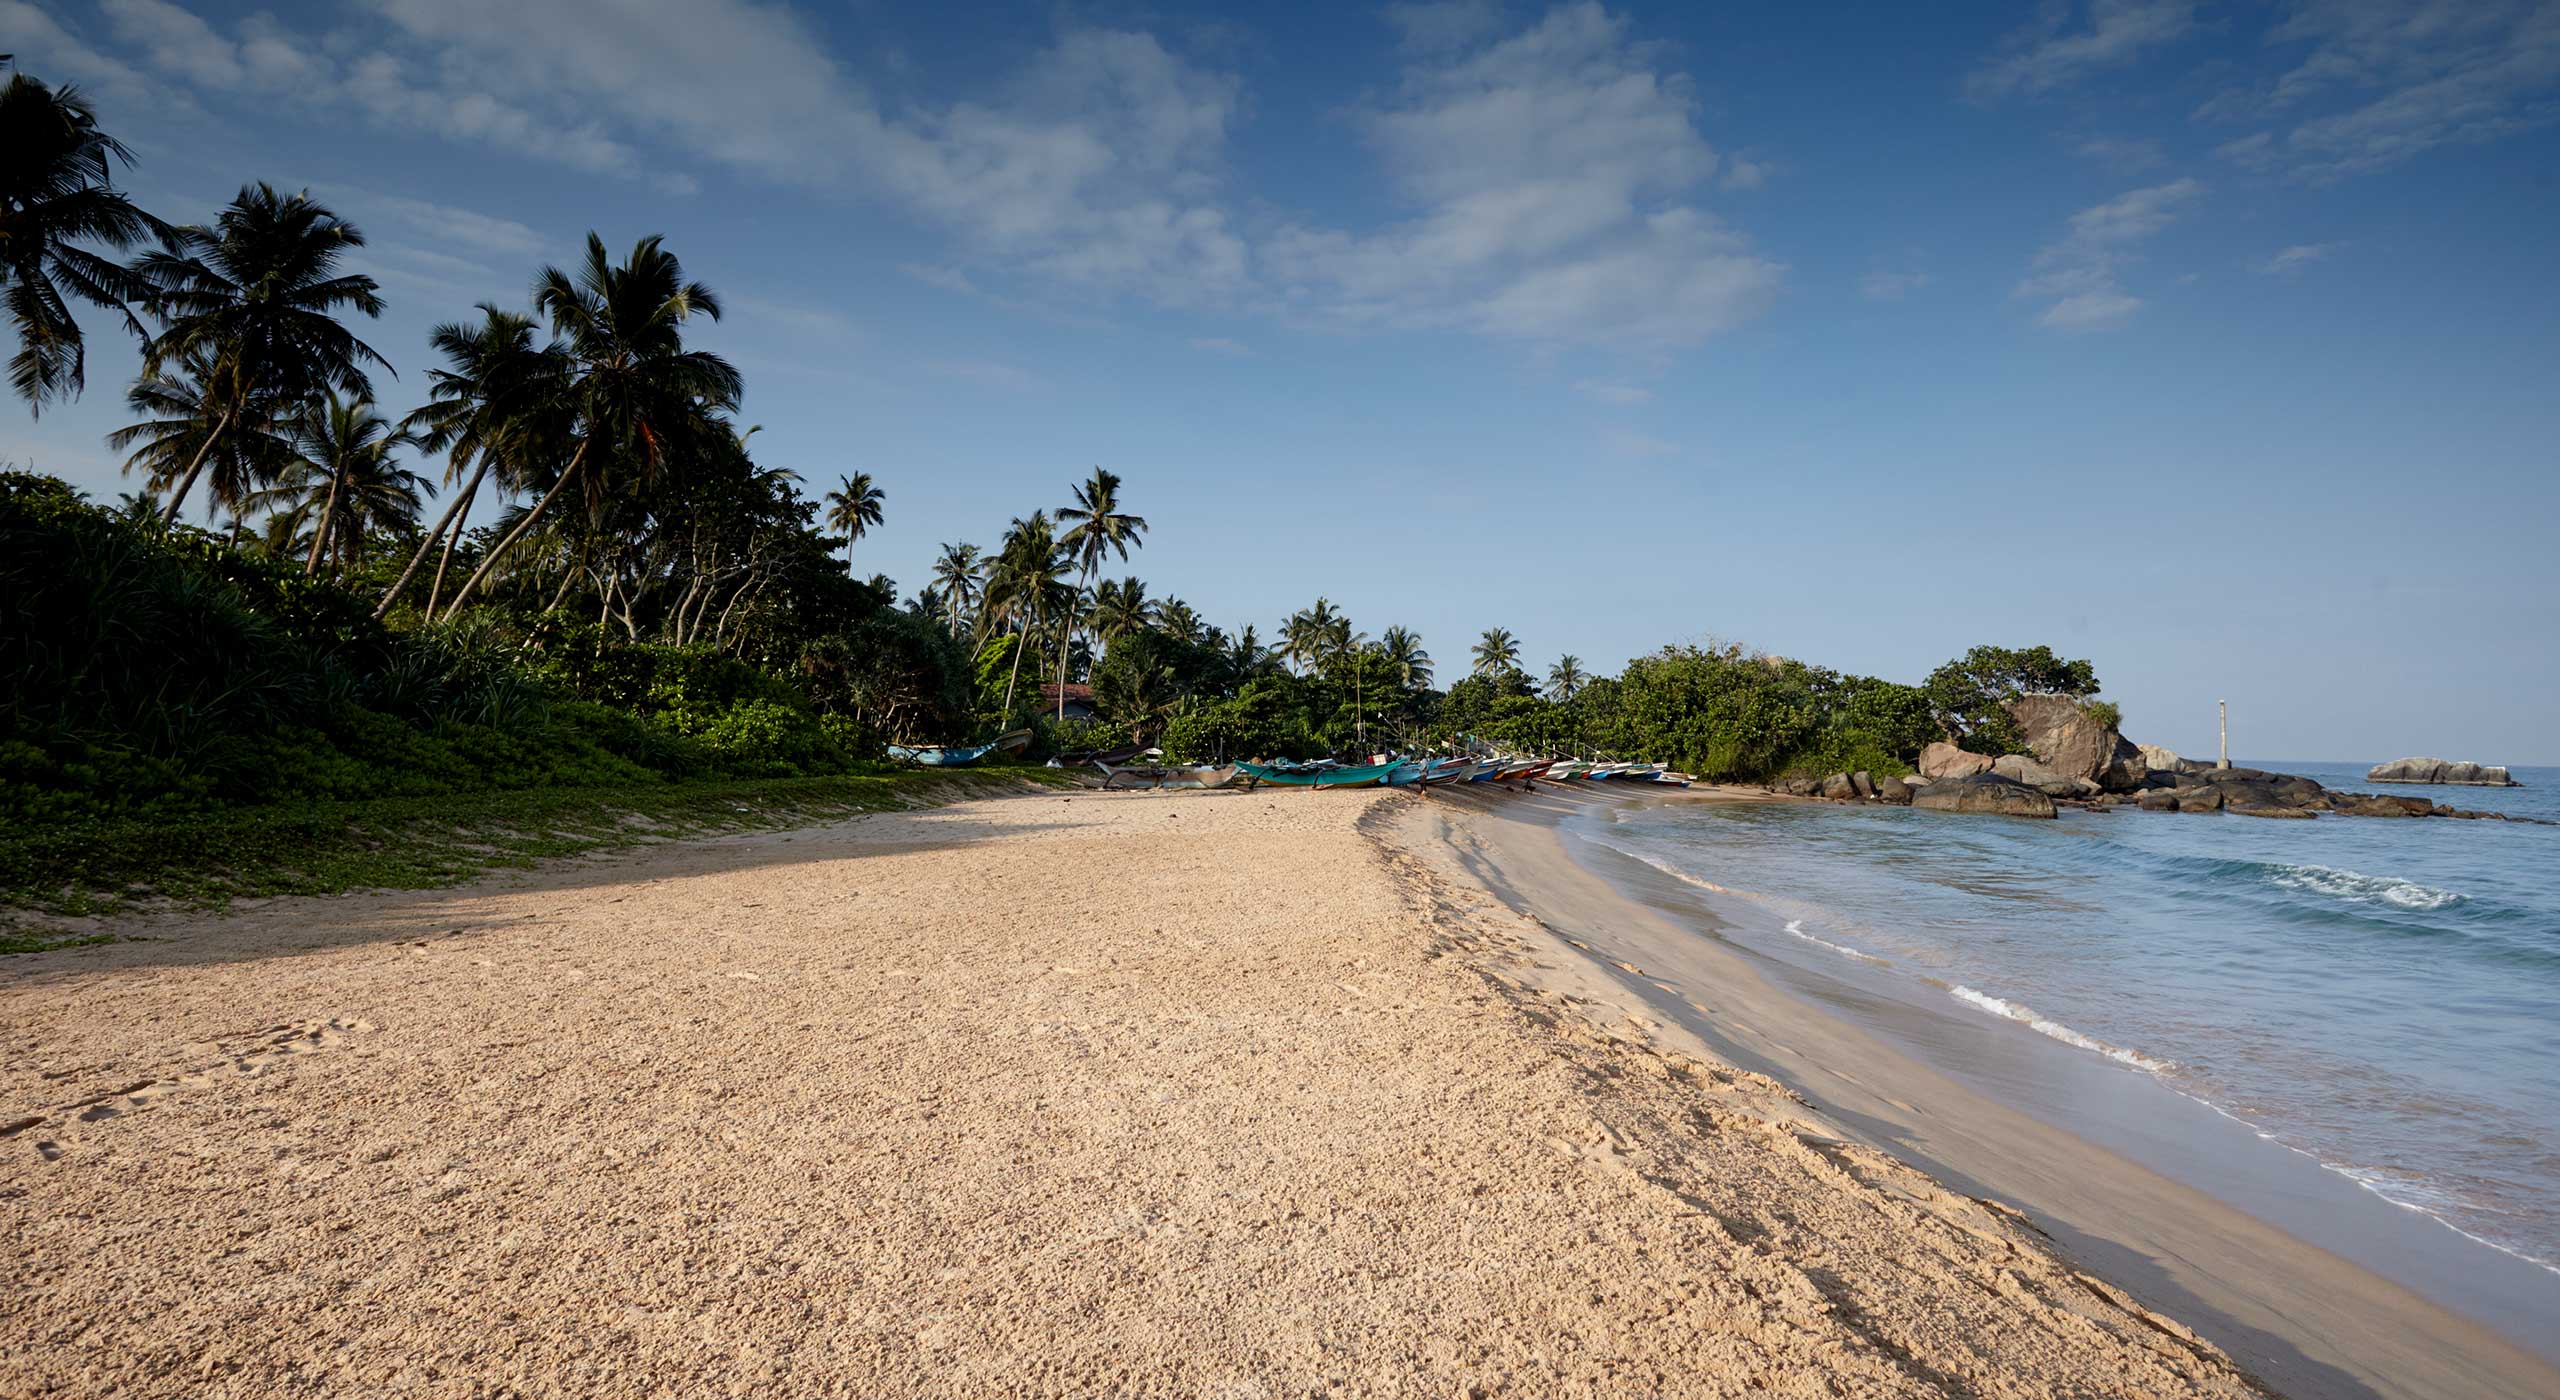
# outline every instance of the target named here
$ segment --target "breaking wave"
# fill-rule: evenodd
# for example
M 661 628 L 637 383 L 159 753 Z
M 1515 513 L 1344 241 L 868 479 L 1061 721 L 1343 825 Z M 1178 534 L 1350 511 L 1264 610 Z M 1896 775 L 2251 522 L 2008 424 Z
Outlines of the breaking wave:
M 2176 1066 L 2171 1062 L 2154 1058 L 2092 1037 L 2061 1023 L 2040 1016 L 2027 1007 L 1977 991 L 1967 986 L 1955 985 L 1949 989 L 1952 996 L 1990 1014 L 2025 1025 L 2036 1032 L 2081 1049 L 2099 1054 L 2126 1066 L 2163 1077 L 2174 1073 Z

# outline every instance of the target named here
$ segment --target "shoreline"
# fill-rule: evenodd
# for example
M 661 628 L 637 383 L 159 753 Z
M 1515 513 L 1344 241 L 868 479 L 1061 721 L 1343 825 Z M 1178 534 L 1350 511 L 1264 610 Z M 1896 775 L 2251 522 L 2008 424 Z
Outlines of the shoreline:
M 2055 1253 L 2035 1228 L 1824 1128 L 1781 1087 L 1530 984 L 1543 950 L 1523 920 L 1419 861 L 1389 827 L 1416 807 L 1382 794 L 1071 794 L 990 798 L 803 829 L 642 848 L 448 890 L 273 902 L 229 915 L 140 918 L 133 941 L 30 955 L 0 967 L 0 1232 L 15 1242 L 0 1391 L 206 1396 L 484 1389 L 521 1394 L 1034 1393 L 1716 1394 L 2253 1396 L 2256 1386 L 2209 1341 Z
M 1899 1008 L 1845 975 L 1808 972 L 1725 937 L 1725 921 L 1699 892 L 1628 856 L 1625 870 L 1605 870 L 1559 830 L 1564 817 L 1611 796 L 1551 788 L 1501 803 L 1447 802 L 1416 818 L 1450 853 L 1449 868 L 1540 925 L 1580 992 L 1663 1021 L 1708 1053 L 1779 1079 L 1818 1104 L 1846 1136 L 1893 1153 L 1954 1186 L 2024 1207 L 2078 1259 L 2215 1340 L 2281 1392 L 2297 1397 L 2537 1395 L 2560 1391 L 2560 1371 L 2494 1329 L 2138 1161 L 2139 1141 L 2096 1142 L 2019 1106 L 2023 1099 L 1929 1066 L 1916 1045 L 1889 1043 Z M 2009 1087 L 2059 1071 L 2089 1095 L 2123 1094 L 2123 1073 L 2054 1044 L 2051 1057 L 2020 1050 Z M 2300 1183 L 2255 1181 L 2230 1194 L 2273 1201 Z M 1790 800 L 1747 789 L 1654 800 Z M 2145 1078 L 2143 1084 L 2201 1112 L 2220 1112 Z M 2432 1219 L 2410 1219 L 2419 1230 L 2442 1230 Z M 2350 1194 L 2364 1189 L 2319 1171 Z

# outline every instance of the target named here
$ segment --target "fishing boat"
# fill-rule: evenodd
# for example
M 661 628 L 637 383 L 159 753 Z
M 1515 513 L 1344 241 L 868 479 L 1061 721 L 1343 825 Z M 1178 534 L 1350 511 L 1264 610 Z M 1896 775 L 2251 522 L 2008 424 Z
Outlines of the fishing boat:
M 1136 765 L 1118 766 L 1096 763 L 1105 775 L 1102 786 L 1106 791 L 1117 788 L 1186 789 L 1208 789 L 1224 787 L 1236 782 L 1239 776 L 1239 765 Z
M 1235 766 L 1241 775 L 1254 781 L 1286 786 L 1354 788 L 1378 785 L 1400 764 L 1394 763 L 1353 766 L 1333 765 L 1296 771 L 1273 764 L 1240 763 Z
M 1432 763 L 1418 781 L 1425 788 L 1462 780 L 1473 770 L 1473 761 L 1462 758 L 1447 758 Z
M 1028 748 L 1033 736 L 1029 729 L 1008 732 L 987 743 L 971 746 L 907 746 L 894 744 L 886 746 L 887 756 L 893 761 L 927 767 L 961 767 L 973 764 L 991 753 L 1019 754 Z
M 1399 760 L 1393 766 L 1384 781 L 1387 786 L 1402 787 L 1418 786 L 1422 777 L 1428 770 L 1430 765 L 1427 760 Z
M 1579 761 L 1566 760 L 1556 763 L 1543 775 L 1551 781 L 1561 782 L 1577 779 L 1586 773 L 1590 765 Z
M 1509 764 L 1498 774 L 1498 780 L 1505 782 L 1533 778 L 1546 771 L 1553 765 L 1551 760 L 1523 760 Z
M 1047 766 L 1054 768 L 1073 768 L 1091 765 L 1099 766 L 1120 765 L 1147 752 L 1142 746 L 1130 745 L 1113 749 L 1063 752 L 1050 759 Z

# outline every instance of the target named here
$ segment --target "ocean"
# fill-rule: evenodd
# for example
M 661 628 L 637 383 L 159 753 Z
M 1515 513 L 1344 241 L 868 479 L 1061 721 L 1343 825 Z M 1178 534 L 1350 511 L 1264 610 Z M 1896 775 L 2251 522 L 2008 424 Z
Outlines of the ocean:
M 2461 1237 L 2560 1275 L 2560 826 L 2325 816 L 2312 823 L 2119 811 L 2038 822 L 1871 806 L 1693 803 L 1590 806 L 1567 821 L 1566 832 L 1765 912 L 1730 934 L 1809 974 L 1847 977 L 1916 1004 L 2005 1024 L 2192 1098 L 2396 1207 L 2425 1215 Z M 2366 765 L 2248 760 L 2250 766 L 2307 775 L 2336 788 L 2426 795 L 2461 806 L 2560 820 L 2560 768 L 2518 768 L 2519 789 L 2376 786 L 2362 781 Z

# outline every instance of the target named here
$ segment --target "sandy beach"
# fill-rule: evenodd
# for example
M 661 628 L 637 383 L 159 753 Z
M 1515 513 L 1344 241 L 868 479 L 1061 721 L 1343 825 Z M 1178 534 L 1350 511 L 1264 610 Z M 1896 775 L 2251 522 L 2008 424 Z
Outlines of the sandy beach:
M 1847 1135 L 1773 1080 L 1723 1064 L 1608 981 L 1645 974 L 1593 959 L 1467 875 L 1493 858 L 1466 806 L 1389 794 L 1019 795 L 790 833 L 649 848 L 450 891 L 282 901 L 228 915 L 137 920 L 135 940 L 0 963 L 0 1226 L 9 1242 L 0 1394 L 157 1396 L 708 1394 L 2240 1395 L 2254 1383 L 2175 1314 L 2068 1261 L 2018 1212 L 1957 1193 Z

